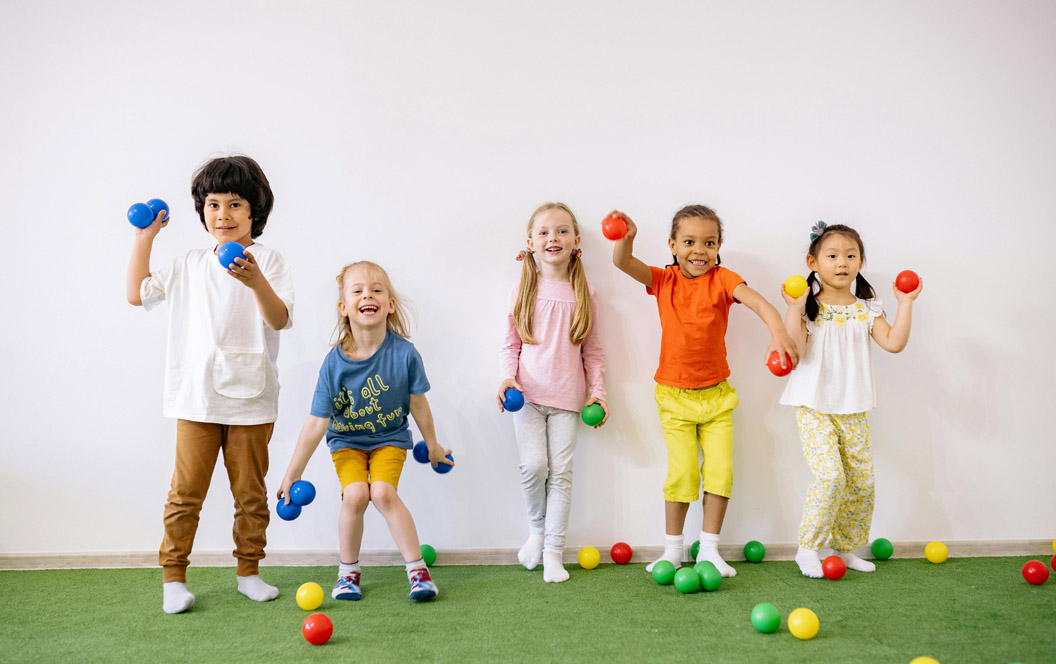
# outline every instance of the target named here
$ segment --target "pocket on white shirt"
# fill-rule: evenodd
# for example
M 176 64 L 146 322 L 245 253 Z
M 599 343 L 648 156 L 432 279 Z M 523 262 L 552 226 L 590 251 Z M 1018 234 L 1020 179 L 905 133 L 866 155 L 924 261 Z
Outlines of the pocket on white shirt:
M 224 397 L 239 399 L 250 399 L 260 395 L 265 391 L 268 368 L 266 352 L 233 348 L 217 347 L 214 352 L 213 363 L 213 390 Z

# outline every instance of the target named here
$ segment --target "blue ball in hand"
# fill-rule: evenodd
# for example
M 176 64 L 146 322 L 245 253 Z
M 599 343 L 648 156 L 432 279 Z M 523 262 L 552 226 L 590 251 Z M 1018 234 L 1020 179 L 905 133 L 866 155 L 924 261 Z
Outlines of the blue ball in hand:
M 147 205 L 143 203 L 135 203 L 128 209 L 127 216 L 130 223 L 137 228 L 146 228 L 152 223 L 156 215 L 152 213 L 151 208 Z
M 429 463 L 429 455 L 428 448 L 424 440 L 415 444 L 412 451 L 413 457 L 418 463 Z
M 245 261 L 244 249 L 243 245 L 234 241 L 221 244 L 217 251 L 217 256 L 221 266 L 228 270 L 235 258 L 241 258 Z
M 167 204 L 164 200 L 155 198 L 147 201 L 146 205 L 150 208 L 153 218 L 157 218 L 159 212 L 164 211 L 165 215 L 162 219 L 162 223 L 169 221 L 169 208 Z
M 290 496 L 291 502 L 299 506 L 306 506 L 310 504 L 316 496 L 316 491 L 314 485 L 307 481 L 301 480 L 294 483 L 290 489 Z
M 433 467 L 434 471 L 440 474 L 445 474 L 451 471 L 454 465 L 449 465 L 445 463 L 439 463 Z M 445 457 L 453 463 L 453 458 L 452 454 L 447 454 Z
M 302 510 L 302 507 L 293 502 L 286 504 L 284 499 L 279 499 L 275 510 L 280 518 L 286 521 L 291 521 L 297 518 L 300 514 Z
M 504 409 L 511 412 L 519 411 L 524 406 L 524 398 L 522 392 L 514 388 L 510 388 L 505 391 L 504 396 L 505 398 Z

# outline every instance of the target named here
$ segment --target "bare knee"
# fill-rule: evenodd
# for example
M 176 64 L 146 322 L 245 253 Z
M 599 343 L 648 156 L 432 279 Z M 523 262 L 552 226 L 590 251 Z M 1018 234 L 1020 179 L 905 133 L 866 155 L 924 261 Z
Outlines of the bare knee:
M 371 498 L 369 486 L 364 482 L 355 482 L 345 487 L 343 491 L 342 500 L 342 504 L 360 513 L 365 510 Z
M 391 484 L 381 481 L 370 483 L 369 492 L 369 498 L 380 511 L 386 511 L 400 501 L 395 488 Z

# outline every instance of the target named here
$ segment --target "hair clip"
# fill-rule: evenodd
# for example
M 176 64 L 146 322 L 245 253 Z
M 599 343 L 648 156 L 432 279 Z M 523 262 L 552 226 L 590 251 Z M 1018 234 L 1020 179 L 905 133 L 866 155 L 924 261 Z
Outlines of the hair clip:
M 527 255 L 535 253 L 529 250 L 521 250 L 514 259 L 517 261 L 522 261 Z
M 816 241 L 823 234 L 825 229 L 827 225 L 824 221 L 819 220 L 812 228 L 810 234 L 810 239 L 812 243 Z
M 573 252 L 574 257 L 579 258 L 581 258 L 582 254 L 582 250 L 578 248 L 576 248 Z

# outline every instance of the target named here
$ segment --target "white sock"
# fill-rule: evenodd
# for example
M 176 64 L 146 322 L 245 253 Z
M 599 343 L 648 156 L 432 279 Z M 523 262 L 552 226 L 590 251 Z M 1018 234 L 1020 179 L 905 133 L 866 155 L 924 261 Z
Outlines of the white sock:
M 797 552 L 795 559 L 803 575 L 812 578 L 821 578 L 824 576 L 818 551 L 800 547 Z
M 551 583 L 558 583 L 563 582 L 569 579 L 569 572 L 564 568 L 563 561 L 563 551 L 551 549 L 547 548 L 543 553 L 544 581 Z
M 876 568 L 874 563 L 865 560 L 855 555 L 853 551 L 844 552 L 836 551 L 835 553 L 843 560 L 848 568 L 862 572 L 873 572 Z
M 195 596 L 189 592 L 184 582 L 167 582 L 163 584 L 163 609 L 165 613 L 170 614 L 182 613 L 191 607 L 195 601 Z
M 358 559 L 355 563 L 344 563 L 339 561 L 339 571 L 338 575 L 340 579 L 349 576 L 354 572 L 360 572 L 360 567 Z
M 254 601 L 263 602 L 272 600 L 278 597 L 279 593 L 278 588 L 265 583 L 258 574 L 249 576 L 237 576 L 238 591 Z
M 405 562 L 405 568 L 409 579 L 413 571 L 419 569 L 428 569 L 424 561 L 424 558 L 417 559 L 419 560 L 409 562 Z
M 518 560 L 526 569 L 531 570 L 535 568 L 540 563 L 543 551 L 544 539 L 544 534 L 541 530 L 540 532 L 532 531 L 524 544 L 518 553 Z
M 708 561 L 714 564 L 719 571 L 722 577 L 727 578 L 733 577 L 737 574 L 736 570 L 727 564 L 719 554 L 717 549 L 719 541 L 719 534 L 706 533 L 702 531 L 700 534 L 700 545 L 695 562 Z
M 647 572 L 651 573 L 655 564 L 661 560 L 668 560 L 678 569 L 681 565 L 683 553 L 684 536 L 680 534 L 676 535 L 665 534 L 665 538 L 664 553 L 659 558 L 645 567 Z

